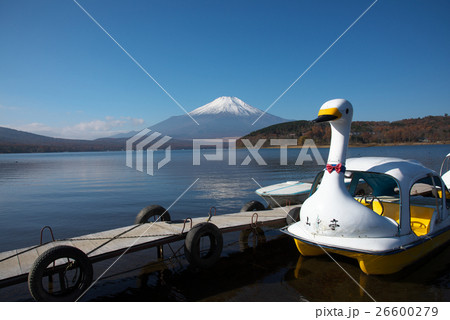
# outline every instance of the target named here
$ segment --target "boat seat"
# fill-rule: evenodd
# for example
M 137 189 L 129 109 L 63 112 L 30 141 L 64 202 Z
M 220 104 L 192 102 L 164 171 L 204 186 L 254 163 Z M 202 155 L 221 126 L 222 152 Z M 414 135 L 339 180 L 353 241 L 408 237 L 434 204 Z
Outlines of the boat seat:
M 362 197 L 361 198 L 357 197 L 355 200 L 372 210 L 376 213 L 383 216 L 388 217 L 399 223 L 399 204 L 395 203 L 380 201 L 380 199 L 376 198 L 372 201 L 370 202 L 366 202 L 366 199 Z
M 427 234 L 428 232 L 428 226 L 429 220 L 425 219 L 414 218 L 411 218 L 411 229 L 417 236 L 421 236 Z
M 411 229 L 417 236 L 421 236 L 427 234 L 431 231 L 430 227 L 435 219 L 433 219 L 433 214 L 436 218 L 435 209 L 431 207 L 417 206 L 412 205 L 410 208 L 411 215 L 410 219 Z M 374 201 L 372 210 L 379 214 L 383 211 L 383 216 L 390 218 L 394 220 L 399 223 L 399 203 L 382 202 L 383 209 L 381 209 L 381 205 Z
M 428 234 L 430 231 L 431 222 L 436 219 L 435 209 L 433 207 L 429 207 L 412 205 L 410 206 L 411 220 L 411 230 L 418 236 L 422 236 Z M 432 218 L 434 214 L 434 219 Z
M 378 201 L 374 201 L 373 208 L 374 211 L 379 214 L 382 214 L 382 216 L 388 217 L 394 220 L 398 223 L 399 223 L 399 214 L 400 208 L 398 203 L 384 202 L 378 203 Z
M 427 235 L 431 230 L 431 226 L 433 225 L 436 218 L 436 212 L 435 208 L 427 206 L 411 205 L 410 208 L 411 218 L 410 216 L 411 230 L 418 236 Z M 393 220 L 399 224 L 399 203 L 395 203 L 386 201 L 381 201 L 377 198 L 371 202 L 366 202 L 364 198 L 354 198 L 359 202 L 365 206 L 369 208 L 378 214 L 389 218 Z

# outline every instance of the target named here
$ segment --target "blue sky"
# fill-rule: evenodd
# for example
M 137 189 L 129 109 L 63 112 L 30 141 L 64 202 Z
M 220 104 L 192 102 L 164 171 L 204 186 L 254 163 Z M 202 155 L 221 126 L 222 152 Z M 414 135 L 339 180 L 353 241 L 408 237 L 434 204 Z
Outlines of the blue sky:
M 358 0 L 352 1 L 292 1 L 207 1 L 155 0 L 145 1 L 77 0 L 186 110 L 190 111 L 224 95 L 236 96 L 253 106 L 265 110 L 373 1 Z M 138 130 L 184 112 L 71 0 L 0 0 L 0 125 L 47 135 L 74 138 L 97 138 L 120 132 Z M 322 103 L 332 98 L 345 98 L 353 103 L 356 120 L 392 120 L 430 115 L 442 115 L 449 111 L 450 91 L 450 1 L 404 0 L 379 0 L 270 110 L 271 114 L 290 119 L 313 119 Z

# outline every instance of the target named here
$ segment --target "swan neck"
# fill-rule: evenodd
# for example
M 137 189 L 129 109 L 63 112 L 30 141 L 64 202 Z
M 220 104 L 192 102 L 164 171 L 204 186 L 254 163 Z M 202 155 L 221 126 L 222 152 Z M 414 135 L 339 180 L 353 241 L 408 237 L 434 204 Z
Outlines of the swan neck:
M 346 123 L 330 123 L 331 127 L 331 139 L 330 150 L 328 160 L 328 164 L 337 164 L 341 163 L 341 164 L 345 165 L 350 131 L 350 125 Z

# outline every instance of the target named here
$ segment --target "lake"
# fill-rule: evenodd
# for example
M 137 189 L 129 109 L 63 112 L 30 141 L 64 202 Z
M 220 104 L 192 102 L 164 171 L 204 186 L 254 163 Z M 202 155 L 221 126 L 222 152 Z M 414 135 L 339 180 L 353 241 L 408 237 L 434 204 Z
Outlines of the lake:
M 308 160 L 302 166 L 294 165 L 301 149 L 289 149 L 287 153 L 287 165 L 280 165 L 280 151 L 276 149 L 263 149 L 258 152 L 267 165 L 259 165 L 252 157 L 248 165 L 241 164 L 250 154 L 248 150 L 240 149 L 236 151 L 236 165 L 229 165 L 228 151 L 223 150 L 223 161 L 208 161 L 202 154 L 214 154 L 214 150 L 203 150 L 199 165 L 193 165 L 192 150 L 173 150 L 170 162 L 150 176 L 125 165 L 125 152 L 60 153 L 32 154 L 0 154 L 0 250 L 4 251 L 38 244 L 42 227 L 48 225 L 52 227 L 56 238 L 67 238 L 133 224 L 136 215 L 144 207 L 155 203 L 167 208 L 195 181 L 199 179 L 169 211 L 172 219 L 207 216 L 211 206 L 217 207 L 217 214 L 236 212 L 249 200 L 262 200 L 253 192 L 260 187 L 289 180 L 311 181 L 324 166 Z M 243 250 L 239 243 L 239 233 L 225 236 L 225 248 L 220 261 L 213 269 L 200 273 L 189 270 L 183 258 L 155 265 L 152 250 L 128 255 L 106 279 L 102 280 L 86 295 L 85 300 L 102 301 L 289 301 L 371 301 L 328 257 L 300 258 L 292 241 L 275 230 L 266 230 L 266 242 L 250 250 Z M 352 260 L 339 258 L 342 266 L 379 301 L 450 301 L 450 250 L 447 246 L 431 259 L 417 264 L 411 270 L 400 275 L 384 277 L 367 277 Z M 349 148 L 348 157 L 375 156 L 391 156 L 418 160 L 431 169 L 439 171 L 441 162 L 450 151 L 450 145 L 425 145 L 421 146 L 406 146 Z M 0 290 L 0 301 L 30 300 L 24 284 Z M 328 154 L 328 148 L 318 149 L 325 161 Z M 155 161 L 164 157 L 162 151 L 155 151 Z M 106 262 L 97 264 L 96 268 L 108 267 Z

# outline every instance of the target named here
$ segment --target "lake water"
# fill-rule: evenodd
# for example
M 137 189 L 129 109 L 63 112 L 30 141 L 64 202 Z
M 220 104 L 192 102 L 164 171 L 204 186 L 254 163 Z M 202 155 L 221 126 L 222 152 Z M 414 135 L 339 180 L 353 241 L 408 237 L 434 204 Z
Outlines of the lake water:
M 236 154 L 236 165 L 229 165 L 227 150 L 224 151 L 224 161 L 208 161 L 202 156 L 200 165 L 194 167 L 192 150 L 173 150 L 170 162 L 151 176 L 125 166 L 125 152 L 30 154 L 0 154 L 0 251 L 4 251 L 39 244 L 40 228 L 46 225 L 52 226 L 56 238 L 66 238 L 133 224 L 136 215 L 142 208 L 151 204 L 158 204 L 167 208 L 198 178 L 192 188 L 169 209 L 172 219 L 183 219 L 187 217 L 207 216 L 211 206 L 215 206 L 218 214 L 237 212 L 248 200 L 260 200 L 254 192 L 259 187 L 290 180 L 312 181 L 316 173 L 324 167 L 310 160 L 301 166 L 294 165 L 301 149 L 288 149 L 288 165 L 280 165 L 280 150 L 266 149 L 258 151 L 267 165 L 258 165 L 254 159 L 247 165 L 240 165 L 250 153 L 240 148 Z M 239 245 L 239 234 L 228 234 L 221 260 L 210 272 L 192 273 L 181 260 L 175 265 L 155 266 L 147 253 L 130 254 L 110 277 L 99 282 L 86 296 L 85 300 L 130 300 L 195 301 L 200 300 L 231 301 L 371 301 L 328 257 L 300 259 L 292 241 L 275 230 L 267 230 L 267 242 L 252 250 L 242 250 Z M 379 301 L 410 301 L 417 300 L 450 301 L 450 250 L 448 246 L 428 261 L 417 264 L 412 270 L 393 277 L 366 277 L 353 261 L 341 258 L 340 262 L 353 277 L 359 281 Z M 372 156 L 392 156 L 419 160 L 426 166 L 438 171 L 442 160 L 450 151 L 450 145 L 408 146 L 349 148 L 349 157 Z M 25 287 L 0 289 L 0 301 L 29 300 Z M 319 149 L 323 159 L 327 159 L 328 149 Z M 163 153 L 156 152 L 155 160 L 162 159 Z M 213 150 L 204 150 L 201 154 L 213 154 Z M 190 281 L 196 280 L 195 290 Z M 142 274 L 147 278 L 143 286 Z M 211 287 L 210 279 L 216 283 Z

